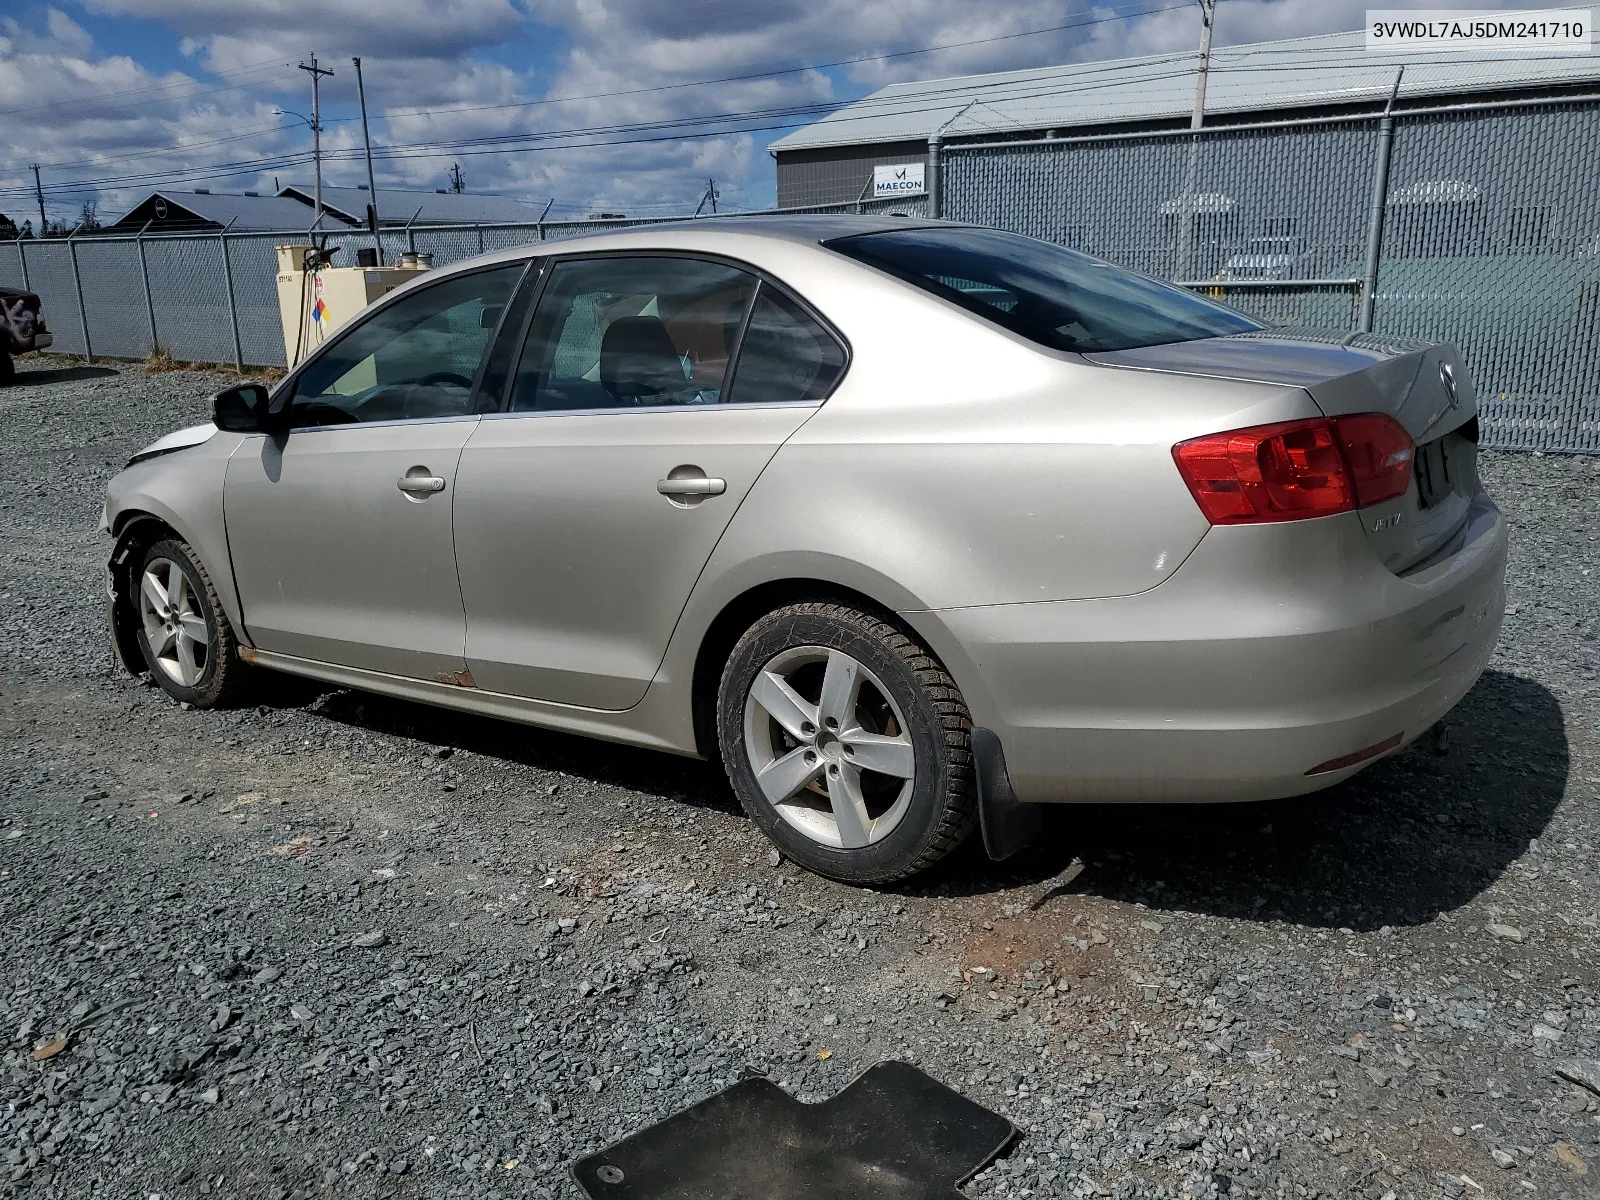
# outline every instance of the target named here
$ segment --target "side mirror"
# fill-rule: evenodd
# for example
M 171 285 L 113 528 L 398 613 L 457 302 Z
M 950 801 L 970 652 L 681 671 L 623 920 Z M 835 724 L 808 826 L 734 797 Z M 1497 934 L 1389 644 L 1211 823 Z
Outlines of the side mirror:
M 492 330 L 498 325 L 504 308 L 502 305 L 487 306 L 481 310 L 479 324 L 480 328 Z
M 216 393 L 212 398 L 213 420 L 218 428 L 226 431 L 246 433 L 266 432 L 269 424 L 267 387 L 259 383 L 243 383 Z

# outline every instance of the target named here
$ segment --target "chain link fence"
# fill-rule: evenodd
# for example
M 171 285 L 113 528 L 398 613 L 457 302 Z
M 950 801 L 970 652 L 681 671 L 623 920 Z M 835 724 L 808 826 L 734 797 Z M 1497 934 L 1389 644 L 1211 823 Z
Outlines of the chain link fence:
M 1371 331 L 1400 337 L 1450 341 L 1461 351 L 1478 385 L 1486 445 L 1561 452 L 1600 452 L 1600 117 L 1600 102 L 1588 100 L 1515 102 L 1393 113 L 1391 140 L 1378 116 L 1269 123 L 1251 127 L 944 146 L 941 167 L 944 216 L 1044 238 L 1194 288 L 1271 324 L 1353 330 L 1361 327 L 1365 281 L 1373 278 Z M 1381 214 L 1380 238 L 1372 242 L 1374 208 Z
M 310 230 L 294 230 L 145 235 L 95 235 L 43 240 L 27 238 L 0 243 L 0 285 L 39 293 L 54 340 L 52 353 L 89 357 L 142 358 L 162 350 L 178 361 L 281 368 L 285 362 L 276 284 L 278 245 L 311 243 Z M 391 262 L 406 251 L 431 254 L 436 266 L 532 243 L 554 242 L 628 227 L 682 221 L 681 217 L 384 228 L 377 233 L 347 228 L 318 231 L 315 239 L 338 251 L 336 265 L 355 265 L 357 250 L 377 248 L 380 261 Z M 787 209 L 783 212 L 894 212 L 924 216 L 926 203 L 913 199 Z
M 1203 130 L 945 145 L 939 166 L 942 216 L 1041 237 L 1193 288 L 1276 325 L 1355 330 L 1369 322 L 1374 333 L 1454 342 L 1475 374 L 1488 446 L 1600 453 L 1600 101 L 1589 99 L 1472 105 L 1345 118 L 1332 117 Z M 60 353 L 141 358 L 159 347 L 180 360 L 278 367 L 284 360 L 277 306 L 275 245 L 310 240 L 305 230 L 0 242 L 0 283 L 39 292 Z M 403 250 L 431 253 L 440 266 L 485 252 L 682 218 L 644 218 L 381 230 L 380 260 L 391 261 Z M 929 214 L 926 196 L 783 209 L 782 211 Z M 341 230 L 325 235 L 345 265 L 375 241 L 365 230 Z

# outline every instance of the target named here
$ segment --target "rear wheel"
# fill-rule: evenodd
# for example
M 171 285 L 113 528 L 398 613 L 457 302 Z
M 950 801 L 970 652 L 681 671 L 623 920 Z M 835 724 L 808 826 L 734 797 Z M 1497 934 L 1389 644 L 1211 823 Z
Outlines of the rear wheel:
M 147 549 L 133 580 L 133 600 L 139 620 L 139 645 L 154 681 L 175 699 L 199 708 L 218 707 L 234 700 L 242 688 L 248 668 L 237 656 L 237 643 L 205 569 L 186 542 L 166 538 Z
M 737 643 L 724 670 L 718 697 L 719 742 L 724 763 L 742 806 L 786 855 L 820 874 L 852 883 L 883 883 L 909 876 L 933 864 L 960 844 L 976 822 L 968 711 L 957 686 L 931 653 L 904 630 L 882 618 L 841 604 L 808 601 L 778 610 L 759 620 Z

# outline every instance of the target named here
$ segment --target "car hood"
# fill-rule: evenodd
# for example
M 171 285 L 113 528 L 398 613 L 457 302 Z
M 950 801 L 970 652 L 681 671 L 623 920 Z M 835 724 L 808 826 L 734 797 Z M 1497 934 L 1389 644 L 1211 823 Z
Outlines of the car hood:
M 165 435 L 136 452 L 128 461 L 127 466 L 158 456 L 202 444 L 207 441 L 219 431 L 214 423 L 206 423 L 184 428 Z

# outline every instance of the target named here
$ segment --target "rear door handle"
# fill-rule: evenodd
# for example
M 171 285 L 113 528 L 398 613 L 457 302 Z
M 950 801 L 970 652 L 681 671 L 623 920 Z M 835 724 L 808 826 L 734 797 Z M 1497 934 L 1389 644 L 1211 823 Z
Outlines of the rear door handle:
M 725 493 L 727 486 L 723 478 L 701 477 L 659 479 L 656 486 L 661 495 L 671 497 L 702 496 L 719 495 Z

